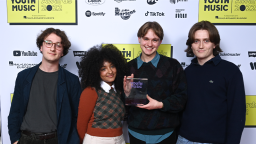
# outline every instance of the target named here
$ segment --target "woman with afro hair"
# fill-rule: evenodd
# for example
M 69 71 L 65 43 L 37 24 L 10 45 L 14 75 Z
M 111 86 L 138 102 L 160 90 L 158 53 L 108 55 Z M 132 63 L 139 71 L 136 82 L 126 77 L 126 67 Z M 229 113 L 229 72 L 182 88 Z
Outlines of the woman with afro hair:
M 81 85 L 83 91 L 80 98 L 77 123 L 77 128 L 80 139 L 80 143 L 87 144 L 125 144 L 122 132 L 122 125 L 121 121 L 123 120 L 125 113 L 125 108 L 123 103 L 121 99 L 121 93 L 123 90 L 123 78 L 126 73 L 126 60 L 118 49 L 112 44 L 110 44 L 103 46 L 95 46 L 91 48 L 81 60 L 80 64 L 79 75 L 81 79 Z

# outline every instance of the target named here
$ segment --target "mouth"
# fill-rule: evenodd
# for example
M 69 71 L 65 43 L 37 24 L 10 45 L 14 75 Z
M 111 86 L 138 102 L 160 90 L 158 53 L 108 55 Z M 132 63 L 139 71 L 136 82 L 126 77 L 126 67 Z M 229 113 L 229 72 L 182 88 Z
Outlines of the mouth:
M 57 54 L 51 53 L 48 54 L 52 55 L 56 55 Z
M 146 49 L 151 51 L 152 50 L 155 48 L 145 47 Z
M 115 76 L 113 75 L 109 75 L 106 77 L 112 78 Z

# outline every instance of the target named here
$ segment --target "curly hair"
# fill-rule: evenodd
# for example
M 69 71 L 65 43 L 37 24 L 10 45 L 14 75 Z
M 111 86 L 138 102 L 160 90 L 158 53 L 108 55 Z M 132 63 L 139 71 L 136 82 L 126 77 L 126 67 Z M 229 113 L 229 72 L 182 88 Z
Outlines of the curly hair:
M 198 22 L 192 26 L 189 32 L 187 42 L 186 41 L 187 49 L 184 51 L 186 52 L 193 55 L 193 52 L 191 47 L 194 42 L 195 39 L 194 38 L 195 32 L 198 30 L 207 30 L 209 34 L 209 38 L 211 42 L 215 44 L 215 48 L 213 50 L 213 55 L 215 56 L 219 54 L 221 52 L 223 52 L 221 48 L 220 47 L 220 36 L 217 29 L 213 24 L 208 21 L 200 21 L 202 22 Z
M 123 79 L 126 74 L 126 69 L 127 71 L 126 64 L 126 60 L 123 56 L 121 52 L 113 45 L 112 44 L 108 44 L 104 46 L 99 45 L 95 46 L 94 46 L 88 50 L 86 54 L 81 58 L 79 73 L 79 77 L 81 78 L 81 84 L 82 90 L 88 87 L 93 87 L 97 89 L 100 89 L 101 85 L 100 83 L 102 80 L 100 76 L 100 70 L 103 65 L 104 61 L 106 61 L 112 63 L 116 67 L 117 73 L 114 83 L 115 88 L 120 91 L 124 90 L 123 89 Z
M 42 31 L 42 32 L 37 38 L 36 42 L 37 46 L 39 49 L 39 51 L 46 37 L 53 33 L 60 37 L 61 39 L 61 43 L 63 46 L 63 56 L 65 56 L 68 52 L 69 48 L 71 47 L 71 43 L 65 33 L 66 32 L 59 30 L 61 29 L 47 28 L 46 30 Z

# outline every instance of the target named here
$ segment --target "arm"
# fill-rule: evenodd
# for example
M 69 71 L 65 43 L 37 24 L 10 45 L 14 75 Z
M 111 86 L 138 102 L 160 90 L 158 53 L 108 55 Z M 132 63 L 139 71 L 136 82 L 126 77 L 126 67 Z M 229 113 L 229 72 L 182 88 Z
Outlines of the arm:
M 187 84 L 186 80 L 185 73 L 182 67 L 179 63 L 179 62 L 175 60 L 176 64 L 175 68 L 173 72 L 173 77 L 172 82 L 173 82 L 170 88 L 171 90 L 172 88 L 172 93 L 166 99 L 162 101 L 163 105 L 163 108 L 160 110 L 173 113 L 177 113 L 183 110 L 185 106 L 187 99 Z
M 89 87 L 82 92 L 79 103 L 78 112 L 77 127 L 78 133 L 80 140 L 80 142 L 82 142 L 85 135 L 87 131 L 88 124 L 93 113 L 94 108 L 98 97 L 96 91 L 93 89 Z
M 14 143 L 18 141 L 16 140 L 19 140 L 21 136 L 20 128 L 21 124 L 20 117 L 21 110 L 20 112 L 21 104 L 23 101 L 23 95 L 22 97 L 23 89 L 23 81 L 22 77 L 19 73 L 16 79 L 14 91 L 14 93 L 10 110 L 8 118 L 8 125 L 9 133 L 11 141 L 11 143 Z
M 15 87 L 14 89 L 14 93 L 13 97 L 9 114 L 8 119 L 8 125 L 9 133 L 11 141 L 11 143 L 14 143 L 18 141 L 16 140 L 19 140 L 21 136 L 20 128 L 21 124 L 20 117 L 21 110 L 20 112 L 21 103 L 24 101 L 22 96 L 23 90 L 23 86 L 22 88 L 23 83 L 22 76 L 20 76 L 20 73 L 19 73 L 16 79 Z
M 183 69 L 176 59 L 175 62 L 176 66 L 174 67 L 173 74 L 172 84 L 170 88 L 172 92 L 167 98 L 161 101 L 158 101 L 154 99 L 147 95 L 147 99 L 149 100 L 149 103 L 146 105 L 141 104 L 136 107 L 147 109 L 150 110 L 156 109 L 160 109 L 162 111 L 174 113 L 176 113 L 180 112 L 184 108 L 187 98 L 187 85 L 185 77 L 185 73 L 184 73 Z
M 227 125 L 227 129 L 226 140 L 225 144 L 239 144 L 240 142 L 241 137 L 245 124 L 246 107 L 245 102 L 245 93 L 243 79 L 242 74 L 238 68 L 238 71 L 236 72 L 235 73 L 231 79 L 228 84 L 227 99 L 228 108 Z

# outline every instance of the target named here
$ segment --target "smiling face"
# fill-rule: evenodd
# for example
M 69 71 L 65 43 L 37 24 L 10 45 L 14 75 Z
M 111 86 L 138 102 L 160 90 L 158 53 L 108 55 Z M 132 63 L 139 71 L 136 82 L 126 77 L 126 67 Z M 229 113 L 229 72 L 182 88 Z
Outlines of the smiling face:
M 162 41 L 160 39 L 155 33 L 152 29 L 149 29 L 145 36 L 141 37 L 138 38 L 142 52 L 141 58 L 146 58 L 151 60 L 155 57 L 156 53 L 156 52 Z
M 60 58 L 63 56 L 63 47 L 62 45 L 58 45 L 56 44 L 61 43 L 61 38 L 55 34 L 53 33 L 51 33 L 51 34 L 47 36 L 44 40 L 45 40 L 42 45 L 40 49 L 41 53 L 42 51 L 43 56 L 42 63 L 58 63 Z M 53 43 L 54 43 L 51 47 L 47 46 L 47 43 L 51 41 Z
M 116 77 L 116 75 L 117 71 L 115 66 L 113 66 L 115 65 L 109 62 L 105 61 L 104 60 L 103 65 L 100 70 L 100 76 L 102 80 L 111 86 L 113 83 Z
M 209 34 L 207 30 L 197 30 L 194 35 L 194 42 L 192 43 L 192 47 L 191 47 L 195 56 L 196 56 L 200 65 L 202 65 L 209 60 L 214 57 L 213 52 L 214 47 L 215 49 L 215 44 L 211 42 L 209 38 Z

